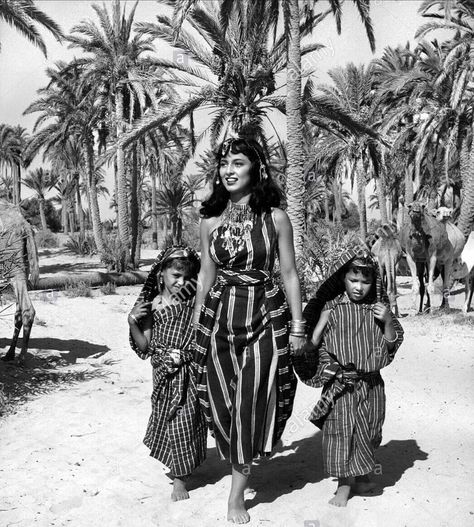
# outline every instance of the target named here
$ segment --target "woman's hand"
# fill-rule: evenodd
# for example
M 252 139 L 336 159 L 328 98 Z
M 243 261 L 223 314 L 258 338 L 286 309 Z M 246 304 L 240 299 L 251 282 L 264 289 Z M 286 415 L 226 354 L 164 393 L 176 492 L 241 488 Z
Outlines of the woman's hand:
M 137 324 L 140 320 L 148 316 L 150 313 L 152 302 L 140 302 L 132 308 L 130 312 L 128 317 L 128 321 L 129 325 Z
M 303 349 L 307 342 L 307 341 L 306 337 L 298 337 L 290 334 L 289 337 L 289 349 L 291 354 L 297 356 L 301 355 L 303 354 L 305 350 Z

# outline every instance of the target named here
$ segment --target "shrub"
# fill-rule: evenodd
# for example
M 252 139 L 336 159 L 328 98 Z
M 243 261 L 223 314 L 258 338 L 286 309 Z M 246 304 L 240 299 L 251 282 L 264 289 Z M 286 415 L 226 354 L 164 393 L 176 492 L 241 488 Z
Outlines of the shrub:
M 35 238 L 38 248 L 57 248 L 59 245 L 57 237 L 55 234 L 48 230 L 40 230 L 35 234 Z
M 105 265 L 108 271 L 125 272 L 127 269 L 126 259 L 127 261 L 127 251 L 125 246 L 121 242 L 117 234 L 104 237 L 105 252 L 101 254 L 100 259 Z
M 111 282 L 101 286 L 100 289 L 103 295 L 111 295 L 116 294 L 116 287 L 115 283 Z
M 79 233 L 72 233 L 69 237 L 65 244 L 65 245 L 70 251 L 74 253 L 82 256 L 87 255 L 91 255 L 96 254 L 96 247 L 95 242 L 93 236 L 87 233 L 84 236 Z
M 64 294 L 68 297 L 72 298 L 79 297 L 92 297 L 92 291 L 90 283 L 83 280 L 71 280 L 70 283 L 65 286 L 64 290 Z

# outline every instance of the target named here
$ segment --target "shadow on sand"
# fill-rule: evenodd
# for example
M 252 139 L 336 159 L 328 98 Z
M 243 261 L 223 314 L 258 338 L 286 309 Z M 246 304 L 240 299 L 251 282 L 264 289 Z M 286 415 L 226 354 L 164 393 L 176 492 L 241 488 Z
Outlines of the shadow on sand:
M 16 407 L 35 396 L 39 396 L 61 386 L 89 380 L 100 377 L 106 377 L 111 373 L 105 368 L 113 363 L 106 360 L 99 364 L 88 364 L 82 369 L 67 369 L 79 359 L 100 357 L 110 350 L 107 346 L 99 345 L 76 339 L 67 340 L 52 338 L 32 338 L 29 343 L 31 350 L 42 350 L 41 356 L 31 351 L 27 353 L 24 367 L 18 367 L 16 362 L 6 362 L 0 361 L 0 416 L 14 411 Z M 0 354 L 4 355 L 11 340 L 3 338 L 0 342 L 0 347 L 6 350 Z M 21 345 L 21 339 L 19 339 L 17 350 L 17 358 Z M 60 351 L 60 356 L 54 354 L 53 350 Z
M 318 483 L 326 477 L 323 472 L 322 459 L 322 432 L 316 432 L 313 436 L 296 441 L 288 445 L 277 447 L 271 458 L 264 458 L 258 461 L 252 469 L 252 475 L 249 481 L 249 486 L 256 491 L 255 498 L 246 500 L 248 510 L 261 503 L 271 503 L 282 496 L 303 488 L 308 484 Z M 416 461 L 424 461 L 428 458 L 428 454 L 420 449 L 415 439 L 407 440 L 392 440 L 378 449 L 376 456 L 378 461 L 378 465 L 372 479 L 377 485 L 377 489 L 367 494 L 366 497 L 378 496 L 382 494 L 385 488 L 394 486 L 402 477 L 405 472 L 414 466 Z M 232 472 L 229 462 L 221 461 L 216 452 L 216 448 L 208 449 L 208 456 L 206 462 L 195 471 L 189 486 L 189 490 L 214 484 Z

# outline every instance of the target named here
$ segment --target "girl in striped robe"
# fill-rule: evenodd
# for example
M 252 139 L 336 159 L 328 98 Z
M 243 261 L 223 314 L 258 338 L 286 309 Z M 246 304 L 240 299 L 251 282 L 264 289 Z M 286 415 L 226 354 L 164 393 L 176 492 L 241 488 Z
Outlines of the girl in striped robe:
M 190 498 L 186 488 L 186 478 L 206 459 L 207 431 L 198 400 L 195 376 L 192 319 L 197 274 L 199 270 L 199 259 L 195 251 L 187 247 L 173 246 L 160 253 L 128 318 L 130 329 L 130 344 L 141 359 L 150 358 L 153 372 L 152 410 L 144 440 L 145 445 L 150 449 L 150 455 L 157 459 L 170 469 L 170 476 L 173 480 L 172 501 Z
M 301 309 L 300 286 L 295 264 L 292 231 L 288 216 L 279 208 L 280 193 L 268 172 L 265 156 L 261 146 L 254 140 L 240 138 L 230 140 L 221 145 L 218 155 L 219 168 L 215 176 L 212 193 L 202 206 L 200 287 L 197 292 L 195 314 L 199 397 L 220 456 L 232 463 L 232 482 L 228 505 L 228 520 L 235 523 L 247 523 L 250 518 L 244 504 L 244 493 L 253 459 L 261 455 L 269 454 L 282 433 L 286 422 L 291 413 L 296 383 L 289 356 L 289 345 L 298 350 L 305 341 Z M 286 296 L 274 280 L 273 273 L 277 255 Z M 293 318 L 288 332 L 289 310 Z
M 304 348 L 302 357 L 310 355 L 308 362 L 294 357 L 295 369 L 304 382 L 313 386 L 324 386 L 321 397 L 310 417 L 310 421 L 322 429 L 324 465 L 327 474 L 338 478 L 338 487 L 335 496 L 328 502 L 336 506 L 346 506 L 351 492 L 362 493 L 373 489 L 375 485 L 369 479 L 369 475 L 376 467 L 375 452 L 381 442 L 385 410 L 385 392 L 380 370 L 392 362 L 395 354 L 403 339 L 403 331 L 399 323 L 390 311 L 387 297 L 382 286 L 375 261 L 369 254 L 357 254 L 352 250 L 344 254 L 305 311 L 305 316 L 310 324 L 314 326 L 318 301 L 321 313 L 313 333 L 310 346 Z M 318 361 L 314 360 L 315 349 L 319 346 Z M 307 367 L 312 361 L 314 369 Z

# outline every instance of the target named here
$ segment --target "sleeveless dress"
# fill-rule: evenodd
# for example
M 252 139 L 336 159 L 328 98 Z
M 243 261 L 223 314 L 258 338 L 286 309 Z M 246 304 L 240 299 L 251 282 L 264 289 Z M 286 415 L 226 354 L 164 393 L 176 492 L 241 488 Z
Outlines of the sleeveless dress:
M 289 311 L 283 291 L 274 283 L 272 275 L 278 248 L 273 215 L 269 213 L 257 216 L 250 232 L 230 249 L 226 224 L 221 225 L 210 234 L 210 254 L 217 266 L 217 279 L 204 301 L 196 334 L 196 352 L 198 395 L 211 432 L 215 438 L 219 455 L 234 464 L 247 464 L 260 455 L 269 454 L 282 433 L 286 422 L 291 413 L 296 385 L 288 349 L 288 331 Z

